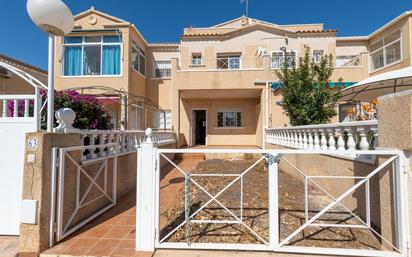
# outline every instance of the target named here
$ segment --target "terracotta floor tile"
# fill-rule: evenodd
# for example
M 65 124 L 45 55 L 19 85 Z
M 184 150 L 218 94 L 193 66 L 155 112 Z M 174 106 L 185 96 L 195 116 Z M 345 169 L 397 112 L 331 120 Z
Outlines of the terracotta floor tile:
M 110 255 L 111 256 L 116 257 L 125 256 L 123 257 L 133 256 L 136 254 L 135 245 L 135 241 L 133 240 L 124 240 L 119 243 L 119 244 L 112 252 Z
M 122 218 L 116 225 L 120 225 L 135 226 L 136 222 L 136 220 L 135 216 L 126 216 Z
M 121 240 L 107 239 L 100 239 L 86 254 L 86 255 L 97 256 L 106 256 L 110 255 L 113 250 L 118 246 Z
M 109 225 L 107 226 L 115 225 L 120 221 L 124 218 L 123 217 L 119 215 L 116 215 L 116 216 L 109 218 L 106 220 L 102 222 L 101 221 L 101 225 Z
M 68 247 L 61 252 L 65 254 L 78 255 L 82 255 L 86 254 L 89 250 L 93 248 L 99 240 L 97 239 L 79 239 L 73 244 Z
M 98 238 L 96 239 L 102 238 L 109 232 L 112 227 L 112 226 L 99 225 L 95 227 L 86 232 L 83 238 Z
M 136 238 L 136 229 L 134 226 L 133 229 L 126 235 L 125 239 L 131 239 L 135 240 Z
M 129 233 L 130 231 L 134 229 L 134 227 L 132 226 L 113 226 L 110 231 L 103 236 L 103 238 L 118 239 L 122 239 L 126 237 Z

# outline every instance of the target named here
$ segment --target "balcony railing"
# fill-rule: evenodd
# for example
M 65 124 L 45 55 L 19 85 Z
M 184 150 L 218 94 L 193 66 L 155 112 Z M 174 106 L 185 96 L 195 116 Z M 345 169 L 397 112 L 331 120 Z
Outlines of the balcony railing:
M 117 150 L 117 154 L 125 154 L 136 150 L 136 147 L 140 145 L 145 139 L 145 131 L 141 130 L 131 131 L 97 130 L 82 130 L 79 132 L 82 136 L 82 146 L 95 146 L 84 151 L 81 157 L 81 161 L 89 161 L 109 156 L 114 153 L 114 149 L 108 148 L 106 144 L 114 143 L 118 143 L 119 147 Z M 153 132 L 153 136 L 152 139 L 157 147 L 173 143 L 175 142 L 175 140 L 173 132 L 165 132 Z
M 337 55 L 335 58 L 335 67 L 349 67 L 360 66 L 362 65 L 361 56 L 362 55 Z
M 207 59 L 179 59 L 178 65 L 180 70 L 207 70 L 224 71 L 233 70 L 264 69 L 264 62 L 262 57 L 255 58 L 233 57 L 217 57 L 219 58 Z
M 378 140 L 377 128 L 378 124 L 378 120 L 373 120 L 371 121 L 347 122 L 341 123 L 314 125 L 289 127 L 266 129 L 266 143 L 274 144 L 293 148 L 323 150 L 354 150 L 358 149 L 363 150 L 373 150 L 377 146 Z

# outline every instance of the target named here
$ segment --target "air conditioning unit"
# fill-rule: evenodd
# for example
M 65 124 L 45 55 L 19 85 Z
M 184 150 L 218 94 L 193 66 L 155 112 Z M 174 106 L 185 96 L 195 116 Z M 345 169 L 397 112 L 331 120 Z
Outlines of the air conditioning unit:
M 0 77 L 7 78 L 11 78 L 13 75 L 13 73 L 7 69 L 2 67 L 0 67 Z

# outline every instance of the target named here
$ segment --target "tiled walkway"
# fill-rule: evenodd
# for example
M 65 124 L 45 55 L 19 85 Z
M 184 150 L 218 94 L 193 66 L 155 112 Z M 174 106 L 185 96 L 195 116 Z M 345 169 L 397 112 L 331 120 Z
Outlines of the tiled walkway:
M 13 257 L 17 256 L 18 251 L 19 247 L 19 237 L 17 236 L 0 236 L 0 257 Z
M 152 256 L 148 253 L 139 253 L 135 251 L 135 240 L 136 236 L 135 231 L 136 211 L 135 206 L 136 200 L 135 189 L 133 191 L 119 199 L 116 206 L 87 225 L 78 232 L 71 236 L 67 239 L 41 254 L 42 257 L 61 256 L 106 256 L 115 257 Z M 162 175 L 160 187 L 161 195 L 167 196 L 160 199 L 161 212 L 175 203 L 176 194 L 180 187 L 184 186 L 181 174 L 178 170 L 169 165 L 162 170 Z M 182 169 L 192 169 L 198 164 L 199 160 L 193 159 L 189 159 L 181 162 L 179 165 Z M 161 217 L 161 223 L 165 222 Z

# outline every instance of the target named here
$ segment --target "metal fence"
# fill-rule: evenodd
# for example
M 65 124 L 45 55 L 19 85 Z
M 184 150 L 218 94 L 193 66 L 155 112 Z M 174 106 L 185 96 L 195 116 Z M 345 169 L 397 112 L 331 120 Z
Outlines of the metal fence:
M 343 152 L 338 150 L 291 150 L 279 149 L 271 150 L 249 149 L 158 149 L 154 148 L 156 196 L 155 213 L 155 248 L 247 250 L 255 250 L 309 254 L 323 254 L 351 256 L 407 256 L 407 243 L 406 174 L 405 157 L 401 151 L 389 150 L 344 150 L 355 155 L 375 156 L 376 162 L 367 164 L 348 159 L 342 160 L 337 157 Z M 162 178 L 173 169 L 176 174 L 175 181 L 182 184 L 175 197 L 163 189 L 170 185 L 161 185 Z M 182 161 L 174 160 L 171 156 L 182 155 L 204 155 L 206 159 L 193 167 L 185 167 Z M 177 199 L 167 210 L 161 203 L 164 199 Z M 338 171 L 343 162 L 350 164 L 346 170 Z M 324 166 L 327 162 L 325 158 L 330 158 L 330 166 Z M 285 206 L 292 203 L 296 205 L 289 208 Z M 306 165 L 307 160 L 312 161 L 311 165 Z M 168 162 L 169 167 L 161 164 Z

